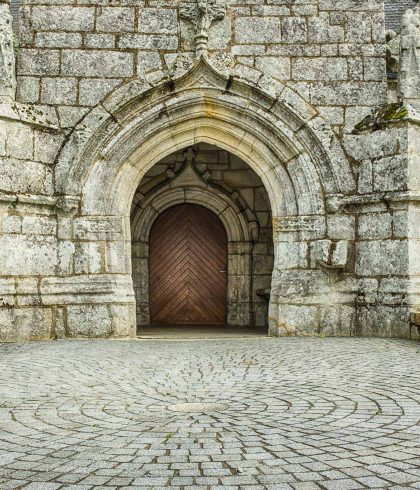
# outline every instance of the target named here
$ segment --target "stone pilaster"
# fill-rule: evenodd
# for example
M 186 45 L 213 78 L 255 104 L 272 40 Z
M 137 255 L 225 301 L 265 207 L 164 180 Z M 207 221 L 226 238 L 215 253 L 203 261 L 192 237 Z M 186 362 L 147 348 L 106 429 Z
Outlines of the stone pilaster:
M 13 20 L 9 8 L 9 0 L 0 0 L 0 97 L 10 97 L 14 100 L 16 88 L 15 63 L 15 59 L 13 41 Z

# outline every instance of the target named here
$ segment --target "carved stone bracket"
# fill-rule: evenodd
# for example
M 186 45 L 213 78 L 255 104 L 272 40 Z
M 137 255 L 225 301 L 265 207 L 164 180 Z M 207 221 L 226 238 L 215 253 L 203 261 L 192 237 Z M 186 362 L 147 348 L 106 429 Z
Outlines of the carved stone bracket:
M 335 241 L 331 240 L 321 240 L 314 243 L 314 256 L 319 266 L 326 269 L 344 270 L 347 268 L 350 258 L 350 249 L 349 242 L 346 240 Z
M 223 0 L 195 0 L 195 3 L 184 3 L 180 5 L 180 17 L 193 23 L 196 32 L 195 37 L 195 41 L 196 57 L 199 58 L 203 55 L 206 55 L 208 50 L 208 40 L 210 27 L 214 21 L 223 19 L 226 14 L 226 6 Z
M 15 58 L 13 46 L 13 33 L 12 24 L 13 20 L 9 8 L 9 0 L 0 0 L 0 97 L 8 97 L 15 98 L 16 83 L 15 68 Z

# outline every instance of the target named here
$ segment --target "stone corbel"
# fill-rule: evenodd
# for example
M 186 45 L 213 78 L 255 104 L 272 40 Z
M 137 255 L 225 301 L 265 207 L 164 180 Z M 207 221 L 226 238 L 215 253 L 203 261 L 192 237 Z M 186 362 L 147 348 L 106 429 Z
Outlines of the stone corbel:
M 328 269 L 341 270 L 345 270 L 348 265 L 350 257 L 350 243 L 346 240 L 341 240 L 337 241 L 329 240 L 324 240 L 316 242 L 314 253 L 317 264 L 323 268 Z
M 252 221 L 251 223 L 250 221 L 248 226 L 250 231 L 251 237 L 254 242 L 258 241 L 259 235 L 259 226 L 257 221 Z
M 76 196 L 61 196 L 57 198 L 55 204 L 57 211 L 66 215 L 71 215 L 73 216 L 77 214 L 79 210 L 80 201 L 80 197 Z

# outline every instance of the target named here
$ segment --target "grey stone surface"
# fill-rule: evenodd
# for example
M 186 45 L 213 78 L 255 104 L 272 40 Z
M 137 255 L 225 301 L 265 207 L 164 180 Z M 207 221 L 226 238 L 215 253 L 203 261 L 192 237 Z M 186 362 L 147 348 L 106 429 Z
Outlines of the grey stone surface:
M 273 339 L 257 338 L 183 341 L 60 341 L 31 344 L 0 344 L 1 369 L 0 434 L 0 488 L 58 489 L 125 488 L 208 488 L 301 489 L 418 488 L 420 474 L 418 424 L 420 413 L 419 351 L 414 342 L 370 339 Z M 173 412 L 170 406 L 186 403 L 218 403 L 226 408 L 216 412 Z
M 147 228 L 160 210 L 179 201 L 200 203 L 216 210 L 230 235 L 228 270 L 228 322 L 237 325 L 268 325 L 272 335 L 372 335 L 418 339 L 420 302 L 419 140 L 419 10 L 403 15 L 403 31 L 386 45 L 382 0 L 225 1 L 221 0 L 156 1 L 126 0 L 121 2 L 29 0 L 21 6 L 19 43 L 12 36 L 8 2 L 2 1 L 0 31 L 0 207 L 0 309 L 5 322 L 0 325 L 0 340 L 31 339 L 71 336 L 122 336 L 135 334 L 135 302 L 138 324 L 148 322 Z M 211 144 L 220 149 L 197 162 L 201 182 L 177 182 L 171 189 L 166 177 L 176 175 L 184 148 Z M 136 225 L 128 217 L 142 201 L 136 193 L 145 175 L 155 194 Z M 387 3 L 386 14 L 402 14 L 407 2 Z M 392 61 L 398 81 L 385 75 Z M 13 65 L 16 53 L 17 78 L 16 97 Z

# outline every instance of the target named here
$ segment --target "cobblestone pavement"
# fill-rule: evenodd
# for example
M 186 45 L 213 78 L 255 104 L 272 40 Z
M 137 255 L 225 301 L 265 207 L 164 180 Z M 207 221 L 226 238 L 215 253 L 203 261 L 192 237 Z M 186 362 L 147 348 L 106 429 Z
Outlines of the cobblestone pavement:
M 253 338 L 197 341 L 65 341 L 0 345 L 0 489 L 24 488 L 34 490 L 111 488 L 246 489 L 344 490 L 364 488 L 420 488 L 420 343 L 392 340 L 291 338 L 283 339 Z M 201 407 L 199 403 L 215 403 L 217 408 Z

